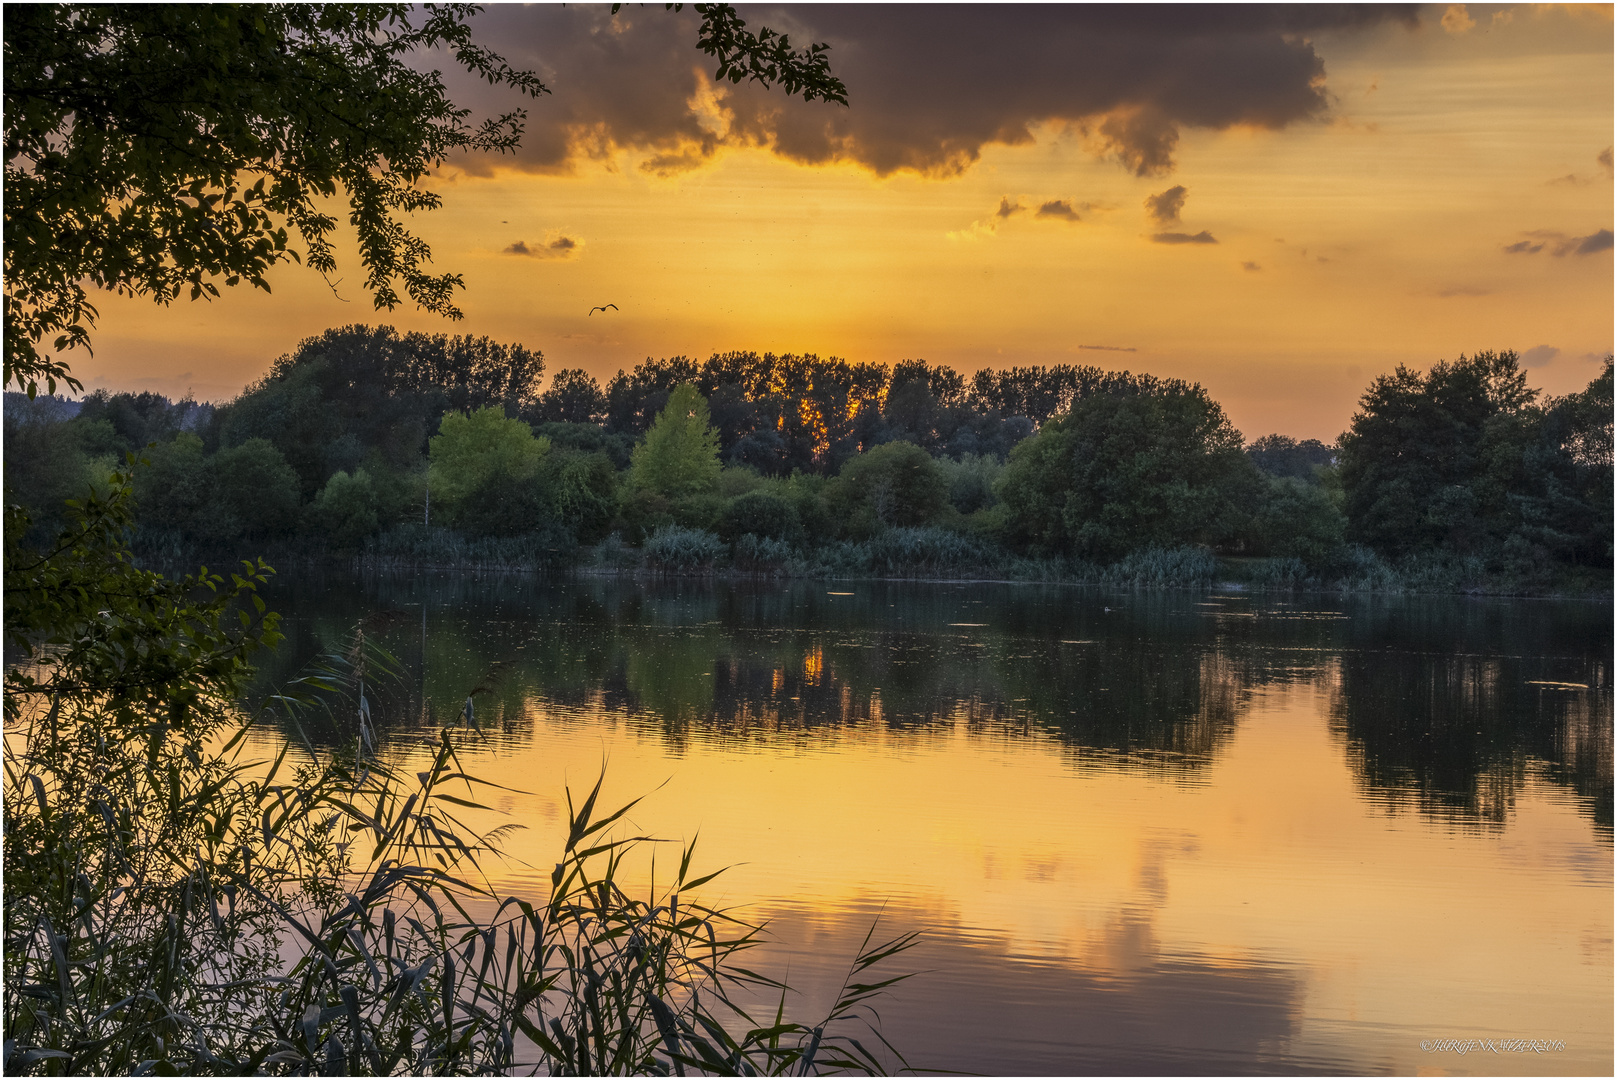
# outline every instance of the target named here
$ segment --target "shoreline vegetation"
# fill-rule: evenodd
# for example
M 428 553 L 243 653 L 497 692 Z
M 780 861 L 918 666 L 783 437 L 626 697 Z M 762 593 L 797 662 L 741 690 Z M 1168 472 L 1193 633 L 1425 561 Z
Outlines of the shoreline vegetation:
M 306 340 L 233 401 L 215 405 L 144 394 L 94 392 L 79 401 L 6 394 L 5 471 L 9 496 L 29 509 L 34 547 L 62 528 L 66 502 L 104 488 L 114 470 L 131 466 L 136 513 L 129 546 L 146 564 L 173 567 L 264 555 L 274 564 L 346 563 L 357 567 L 801 578 L 975 579 L 1150 586 L 1233 584 L 1251 589 L 1607 597 L 1612 595 L 1612 359 L 1582 392 L 1552 399 L 1528 388 L 1516 354 L 1486 352 L 1374 378 L 1346 432 L 1331 445 L 1273 433 L 1248 442 L 1200 385 L 1090 367 L 983 369 L 970 376 L 915 360 L 886 366 L 792 354 L 722 353 L 705 360 L 649 359 L 601 386 L 583 370 L 561 370 L 541 393 L 544 358 L 524 346 L 351 325 Z

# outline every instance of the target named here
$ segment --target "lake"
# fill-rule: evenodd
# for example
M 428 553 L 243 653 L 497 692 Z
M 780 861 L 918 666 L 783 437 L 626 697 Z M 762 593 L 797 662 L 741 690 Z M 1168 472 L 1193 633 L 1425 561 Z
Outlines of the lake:
M 1299 1073 L 1611 1074 L 1613 1067 L 1612 607 L 1602 603 L 1422 597 L 1343 597 L 966 583 L 626 581 L 425 574 L 285 579 L 269 594 L 289 635 L 262 678 L 283 679 L 366 617 L 405 668 L 385 706 L 383 753 L 405 761 L 424 753 L 419 736 L 455 719 L 472 689 L 483 736 L 466 735 L 469 771 L 530 794 L 500 793 L 495 803 L 525 829 L 512 837 L 501 888 L 544 896 L 566 818 L 565 785 L 588 788 L 606 763 L 606 799 L 641 797 L 632 827 L 675 841 L 699 837 L 697 865 L 731 867 L 702 894 L 770 925 L 773 943 L 752 961 L 798 988 L 787 1009 L 807 1021 L 832 998 L 865 934 L 924 933 L 891 968 L 919 972 L 880 1003 L 884 1033 L 915 1067 L 997 1074 Z

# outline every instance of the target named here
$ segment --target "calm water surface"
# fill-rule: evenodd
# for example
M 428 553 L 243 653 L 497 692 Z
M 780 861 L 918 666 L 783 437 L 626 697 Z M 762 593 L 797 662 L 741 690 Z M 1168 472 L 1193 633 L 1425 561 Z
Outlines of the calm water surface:
M 677 840 L 700 836 L 698 863 L 732 866 L 705 894 L 770 922 L 776 942 L 758 963 L 800 988 L 792 1007 L 808 1021 L 830 1000 L 864 934 L 924 930 L 923 944 L 899 963 L 920 972 L 881 1005 L 885 1033 L 916 1067 L 1004 1074 L 1295 1072 L 1609 1075 L 1613 1070 L 1612 619 L 1610 605 L 1461 599 L 1319 598 L 999 585 L 632 583 L 427 576 L 304 580 L 277 588 L 289 638 L 264 678 L 283 678 L 369 616 L 408 670 L 392 701 L 384 752 L 408 760 L 474 687 L 487 738 L 470 744 L 471 771 L 531 794 L 504 797 L 500 808 L 521 824 L 501 886 L 542 895 L 559 847 L 567 784 L 588 786 L 606 761 L 608 796 L 621 802 L 651 792 L 634 813 L 635 828 Z M 1544 1052 L 1513 1052 L 1504 1039 L 1544 1040 Z M 1434 1040 L 1492 1040 L 1462 1055 Z

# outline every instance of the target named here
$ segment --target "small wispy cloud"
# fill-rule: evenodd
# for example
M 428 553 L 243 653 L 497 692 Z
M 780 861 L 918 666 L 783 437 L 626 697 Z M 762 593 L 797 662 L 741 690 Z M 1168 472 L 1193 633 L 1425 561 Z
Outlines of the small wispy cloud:
M 1601 165 L 1609 178 L 1613 177 L 1614 162 L 1612 145 L 1608 147 L 1598 154 L 1596 159 L 1598 164 Z
M 1562 352 L 1558 347 L 1547 345 L 1539 345 L 1528 349 L 1520 354 L 1520 359 L 1523 366 L 1529 368 L 1543 367 L 1555 359 Z
M 502 250 L 501 254 L 505 254 L 544 259 L 565 259 L 573 257 L 581 251 L 583 244 L 581 240 L 557 233 L 547 234 L 546 240 L 532 244 L 522 240 L 517 240 Z
M 1159 232 L 1151 236 L 1151 241 L 1160 244 L 1178 245 L 1189 244 L 1217 244 L 1218 242 L 1209 231 L 1205 230 L 1195 234 L 1190 234 L 1182 232 Z
M 1080 344 L 1075 346 L 1076 349 L 1083 350 L 1117 352 L 1133 353 L 1138 351 L 1136 347 L 1126 347 L 1109 345 L 1091 344 Z
M 1243 261 L 1241 265 L 1243 269 L 1249 272 L 1258 272 L 1262 270 L 1261 265 L 1254 261 Z
M 1553 256 L 1562 257 L 1569 255 L 1586 256 L 1613 249 L 1613 231 L 1609 229 L 1599 229 L 1592 233 L 1582 236 L 1573 236 L 1553 230 L 1535 230 L 1524 234 L 1530 238 L 1503 246 L 1503 251 L 1508 254 L 1536 255 L 1547 248 Z
M 1470 16 L 1466 4 L 1449 4 L 1441 20 L 1441 25 L 1446 32 L 1453 35 L 1461 35 L 1475 27 L 1476 23 Z
M 992 238 L 997 234 L 1001 224 L 1016 216 L 1030 213 L 1035 220 L 1077 222 L 1081 221 L 1080 210 L 1094 209 L 1095 203 L 1076 204 L 1069 198 L 1051 198 L 1039 202 L 1037 209 L 1031 211 L 1026 197 L 1003 195 L 997 207 L 985 218 L 974 222 L 962 229 L 947 232 L 946 236 L 951 240 L 968 241 Z
M 1149 196 L 1143 201 L 1148 213 L 1155 222 L 1161 226 L 1168 226 L 1178 222 L 1188 194 L 1188 189 L 1182 185 L 1176 185 L 1158 194 Z
M 1479 286 L 1462 284 L 1444 287 L 1436 290 L 1435 295 L 1441 298 L 1468 297 L 1478 297 L 1490 295 L 1492 290 Z
M 1059 199 L 1052 199 L 1041 204 L 1035 214 L 1036 219 L 1052 219 L 1073 222 L 1081 221 L 1080 215 L 1069 200 Z

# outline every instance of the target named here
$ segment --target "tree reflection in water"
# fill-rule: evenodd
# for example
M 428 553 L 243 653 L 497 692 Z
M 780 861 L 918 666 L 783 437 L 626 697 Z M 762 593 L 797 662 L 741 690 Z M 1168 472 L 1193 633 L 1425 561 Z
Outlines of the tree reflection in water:
M 1332 722 L 1362 793 L 1384 806 L 1485 828 L 1504 823 L 1530 773 L 1570 789 L 1609 841 L 1612 823 L 1611 619 L 1601 604 L 1420 597 L 1325 598 L 1015 585 L 681 581 L 642 583 L 596 578 L 562 581 L 482 575 L 424 575 L 349 581 L 293 579 L 279 593 L 289 641 L 265 666 L 261 687 L 285 678 L 310 656 L 336 645 L 359 619 L 395 611 L 380 629 L 410 673 L 390 714 L 418 716 L 424 728 L 454 719 L 469 688 L 482 684 L 477 714 L 506 737 L 522 739 L 540 713 L 561 724 L 609 715 L 661 738 L 676 751 L 699 739 L 768 743 L 956 728 L 981 737 L 1054 739 L 1074 764 L 1143 770 L 1192 783 L 1231 738 L 1253 693 L 1282 683 L 1312 683 L 1329 697 Z

